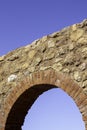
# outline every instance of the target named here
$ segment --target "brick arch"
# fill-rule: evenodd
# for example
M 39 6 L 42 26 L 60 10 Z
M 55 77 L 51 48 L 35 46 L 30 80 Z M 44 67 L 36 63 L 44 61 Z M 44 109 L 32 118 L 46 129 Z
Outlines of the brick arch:
M 43 71 L 38 71 L 34 73 L 32 73 L 29 77 L 25 77 L 25 79 L 14 88 L 12 90 L 8 97 L 5 101 L 5 123 L 4 121 L 5 127 L 6 128 L 1 130 L 21 130 L 21 125 L 22 127 L 23 122 L 28 110 L 37 98 L 39 95 L 48 90 L 55 87 L 58 87 L 65 91 L 68 95 L 72 97 L 79 109 L 82 114 L 82 118 L 85 124 L 85 129 L 87 130 L 87 111 L 86 107 L 87 103 L 87 97 L 83 92 L 82 87 L 81 89 L 77 83 L 76 83 L 66 75 L 63 74 L 55 71 L 56 70 L 50 69 Z M 31 97 L 30 100 L 28 100 L 26 99 L 30 97 Z M 21 105 L 21 109 L 20 111 L 20 107 Z M 16 115 L 18 116 L 16 119 Z M 14 127 L 15 125 L 16 127 L 16 128 Z M 23 106 L 24 103 L 24 108 Z
M 0 130 L 5 130 L 6 127 L 11 116 L 11 112 L 13 109 L 16 103 L 20 101 L 21 95 L 26 95 L 27 91 L 31 91 L 31 89 L 30 88 L 41 88 L 42 93 L 43 92 L 47 90 L 42 90 L 42 88 L 47 88 L 44 86 L 49 86 L 49 90 L 52 86 L 57 87 L 59 87 L 64 90 L 67 94 L 71 96 L 77 105 L 79 109 L 82 114 L 83 121 L 85 122 L 85 129 L 87 130 L 87 20 L 84 20 L 82 23 L 76 24 L 69 27 L 65 28 L 59 32 L 54 33 L 41 38 L 35 41 L 31 44 L 17 49 L 11 52 L 10 52 L 6 55 L 0 57 Z M 32 91 L 34 92 L 35 89 Z

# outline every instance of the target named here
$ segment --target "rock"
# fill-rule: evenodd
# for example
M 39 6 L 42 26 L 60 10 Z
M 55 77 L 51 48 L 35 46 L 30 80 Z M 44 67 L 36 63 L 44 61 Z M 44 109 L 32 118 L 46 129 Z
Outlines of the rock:
M 57 70 L 58 71 L 62 70 L 63 67 L 61 63 L 57 63 L 53 65 L 52 68 Z
M 70 37 L 72 41 L 76 41 L 83 35 L 84 31 L 81 29 L 76 30 L 75 32 L 71 33 L 71 36 Z
M 82 23 L 81 24 L 82 29 L 83 27 L 87 26 L 87 19 L 84 19 Z
M 64 69 L 63 70 L 64 73 L 69 73 L 71 71 L 67 68 L 66 68 Z
M 30 59 L 33 59 L 34 55 L 35 57 L 36 51 L 35 50 L 31 50 L 28 55 Z
M 73 25 L 72 26 L 72 31 L 76 31 L 77 27 L 77 25 L 75 24 Z
M 82 52 L 87 52 L 87 47 L 86 47 L 82 49 Z
M 25 62 L 22 67 L 22 69 L 24 69 L 28 68 L 29 64 Z
M 0 58 L 0 62 L 4 60 L 4 56 L 1 56 Z
M 56 63 L 62 61 L 62 58 L 55 58 L 54 61 Z
M 55 46 L 55 42 L 51 39 L 47 42 L 48 44 L 48 48 L 54 47 Z
M 30 66 L 32 67 L 28 68 L 29 72 L 31 73 L 35 71 L 35 66 Z
M 50 33 L 49 37 L 54 38 L 56 38 L 58 36 L 58 32 L 55 32 L 51 34 Z
M 45 60 L 49 60 L 53 58 L 55 56 L 55 52 L 54 54 L 55 50 L 50 48 L 51 49 L 48 49 L 44 55 L 43 59 Z
M 66 47 L 59 47 L 59 51 L 58 49 L 59 55 L 64 55 L 67 51 Z
M 87 68 L 87 64 L 86 63 L 82 63 L 80 66 L 80 68 L 82 71 L 86 69 Z
M 68 65 L 68 64 L 72 65 L 70 64 L 74 64 L 74 53 L 72 52 L 68 54 L 67 54 L 64 60 L 64 64 Z
M 48 36 L 43 36 L 45 37 L 42 37 L 41 41 L 44 42 L 47 40 Z
M 83 36 L 85 37 L 80 37 L 82 38 L 78 39 L 78 43 L 81 45 L 85 45 L 87 42 L 87 36 Z
M 41 57 L 36 57 L 34 61 L 34 65 L 37 65 L 42 61 Z
M 87 80 L 83 82 L 82 86 L 84 89 L 87 85 Z
M 79 72 L 77 71 L 75 71 L 74 74 L 74 79 L 79 82 L 81 81 L 81 77 Z
M 11 56 L 6 60 L 10 61 L 13 61 L 19 58 L 19 56 L 17 55 L 13 55 Z
M 45 70 L 51 68 L 51 66 L 42 66 L 41 65 L 40 70 Z
M 37 50 L 43 53 L 46 49 L 46 47 L 45 42 L 44 44 L 40 44 L 37 48 Z
M 17 79 L 17 75 L 12 74 L 12 76 L 11 74 L 8 78 L 8 82 L 11 82 L 16 80 Z
M 74 49 L 74 44 L 70 44 L 69 47 L 69 49 L 70 51 Z
M 83 74 L 83 81 L 87 80 L 87 72 L 86 70 Z

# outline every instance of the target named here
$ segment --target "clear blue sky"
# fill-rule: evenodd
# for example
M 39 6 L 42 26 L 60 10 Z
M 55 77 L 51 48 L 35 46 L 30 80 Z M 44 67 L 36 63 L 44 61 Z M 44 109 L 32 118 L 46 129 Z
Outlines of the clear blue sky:
M 84 19 L 87 18 L 87 0 L 0 0 L 0 56 L 5 54 L 12 50 L 13 50 L 19 47 L 24 46 L 39 38 L 40 38 L 45 35 L 58 31 L 67 26 L 80 22 Z M 81 123 L 81 116 L 78 109 L 75 105 L 71 98 L 62 91 L 61 91 L 57 89 L 53 89 L 49 91 L 40 96 L 33 106 L 31 110 L 30 110 L 25 122 L 25 127 L 24 125 L 23 130 L 74 130 L 83 130 L 85 129 L 83 123 Z M 74 124 L 70 125 L 71 117 L 73 120 Z M 52 108 L 49 112 L 49 107 Z M 68 113 L 68 115 L 66 118 L 66 113 Z M 53 120 L 54 124 L 51 124 Z M 37 116 L 38 114 L 39 112 L 39 116 Z M 63 123 L 62 119 L 64 119 Z M 63 105 L 63 110 L 62 108 Z

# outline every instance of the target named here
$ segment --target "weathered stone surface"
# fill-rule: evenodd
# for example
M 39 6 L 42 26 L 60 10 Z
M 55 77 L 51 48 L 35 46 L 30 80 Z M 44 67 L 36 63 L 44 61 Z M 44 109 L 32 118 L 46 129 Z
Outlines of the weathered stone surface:
M 4 56 L 3 56 L 1 57 L 0 58 L 0 62 L 4 60 Z
M 82 77 L 81 78 L 81 74 L 77 71 L 75 72 L 74 73 L 74 79 L 79 82 L 80 82 Z
M 80 66 L 80 68 L 82 71 L 86 69 L 87 69 L 87 63 L 82 63 Z
M 77 83 L 80 79 L 78 80 L 77 81 L 78 75 L 77 75 L 80 72 L 82 76 L 83 71 L 87 70 L 87 35 L 85 22 L 83 22 L 79 24 L 75 24 L 70 27 L 64 29 L 59 32 L 54 33 L 48 36 L 46 36 L 41 39 L 39 39 L 35 41 L 31 44 L 16 50 L 10 53 L 9 53 L 5 56 L 0 57 L 0 73 L 1 73 L 0 77 L 0 81 L 4 82 L 7 77 L 12 74 L 17 73 L 18 76 L 19 71 L 22 75 L 22 72 L 25 73 L 24 71 L 27 69 L 34 68 L 35 68 L 34 66 L 38 65 L 38 69 L 43 68 L 49 68 L 49 64 L 43 67 L 42 64 L 44 64 L 44 61 L 47 60 L 50 62 L 51 62 L 51 60 L 55 59 L 53 64 L 50 64 L 50 67 L 55 68 L 61 71 L 66 72 L 70 72 L 71 77 L 76 80 Z M 74 71 L 74 73 L 73 74 L 73 70 L 76 71 L 77 73 L 76 75 Z M 31 69 L 31 72 L 36 70 L 32 69 L 34 70 Z M 37 66 L 36 69 L 37 71 Z
M 28 70 L 31 73 L 38 70 L 42 70 L 46 69 L 50 67 L 62 72 L 67 73 L 74 79 L 75 79 L 77 83 L 81 80 L 83 83 L 85 78 L 86 80 L 86 73 L 83 77 L 83 82 L 82 80 L 82 76 L 80 79 L 79 72 L 81 76 L 84 73 L 82 72 L 87 70 L 87 39 L 86 24 L 85 26 L 86 21 L 79 24 L 75 24 L 70 27 L 64 29 L 59 32 L 54 33 L 44 37 L 33 42 L 33 43 L 9 53 L 5 56 L 0 57 L 0 80 L 1 82 L 6 84 L 6 82 L 5 82 L 8 76 L 15 73 L 16 73 L 18 76 L 20 72 L 20 76 Z M 47 60 L 50 62 L 45 64 L 46 59 Z M 2 87 L 1 85 L 0 87 Z M 36 66 L 38 67 L 35 67 Z
M 48 42 L 48 48 L 56 46 L 55 45 L 55 43 L 51 38 Z
M 48 48 L 44 54 L 44 58 L 43 56 L 44 60 L 48 60 L 52 59 L 55 55 L 54 51 L 55 52 L 56 51 L 52 48 L 49 49 Z
M 7 55 L 0 57 L 0 111 L 3 111 L 3 113 L 7 113 L 8 112 L 7 108 L 11 109 L 9 105 L 14 100 L 15 103 L 18 97 L 19 93 L 18 89 L 19 90 L 20 90 L 20 95 L 24 94 L 22 92 L 28 90 L 27 86 L 31 85 L 31 86 L 36 84 L 39 80 L 42 84 L 42 80 L 44 82 L 43 84 L 47 83 L 47 81 L 52 82 L 54 86 L 57 85 L 65 91 L 71 95 L 77 104 L 77 107 L 81 105 L 82 102 L 83 106 L 87 105 L 87 101 L 86 103 L 85 99 L 87 96 L 87 20 L 86 20 L 81 23 L 75 24 L 69 27 L 65 28 L 59 32 L 54 33 L 37 40 L 30 44 L 24 47 L 20 48 L 8 53 Z M 32 88 L 31 90 L 30 90 L 32 94 L 33 91 L 32 95 L 30 94 L 32 98 L 31 102 L 29 98 L 29 104 L 32 104 L 37 97 L 41 94 L 41 90 L 37 89 L 38 93 L 35 89 L 35 93 Z M 7 100 L 10 94 L 13 98 L 9 100 L 7 104 L 6 103 Z M 54 71 L 60 74 L 61 75 L 56 76 L 54 72 Z M 4 119 L 5 122 L 6 118 L 5 116 L 1 123 L 0 124 L 1 125 Z M 80 93 L 83 97 L 79 97 Z M 81 113 L 85 114 L 83 113 L 87 113 L 87 111 Z M 24 85 L 26 81 L 27 85 Z M 85 116 L 84 118 L 85 120 L 87 118 Z M 55 70 L 51 72 L 50 71 L 50 70 Z M 66 80 L 68 79 L 69 76 L 70 80 Z M 35 81 L 33 79 L 37 78 Z M 12 90 L 14 94 L 12 95 Z M 22 85 L 20 86 L 21 81 Z M 4 117 L 3 116 L 0 118 L 0 119 Z M 86 125 L 87 119 L 85 122 Z M 36 75 L 35 77 L 35 73 L 37 73 Z M 17 86 L 18 88 L 17 90 L 16 88 Z M 23 97 L 26 97 L 27 93 L 26 95 Z M 36 96 L 34 98 L 33 95 Z M 74 93 L 77 92 L 77 94 Z M 87 116 L 87 114 L 84 115 Z M 34 77 L 31 76 L 33 75 Z M 75 91 L 73 90 L 76 89 Z M 4 130 L 6 129 L 1 129 Z M 87 130 L 87 126 L 86 129 Z
M 76 41 L 81 37 L 83 36 L 84 30 L 80 29 L 76 29 L 78 30 L 72 32 L 70 37 L 72 41 Z
M 31 50 L 31 52 L 30 50 L 28 55 L 31 60 L 35 55 L 36 51 L 35 50 Z
M 8 78 L 8 82 L 11 82 L 16 80 L 17 78 L 17 76 L 12 74 L 12 76 L 11 74 Z

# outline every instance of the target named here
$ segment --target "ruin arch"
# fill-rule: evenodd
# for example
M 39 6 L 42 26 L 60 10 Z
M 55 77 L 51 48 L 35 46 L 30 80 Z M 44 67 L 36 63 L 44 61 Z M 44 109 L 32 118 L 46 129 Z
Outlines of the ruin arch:
M 52 88 L 59 87 L 63 90 L 69 95 L 73 98 L 77 105 L 81 113 L 86 113 L 86 109 L 84 110 L 83 111 L 84 104 L 86 100 L 86 97 L 83 92 L 81 88 L 79 88 L 79 86 L 70 79 L 67 77 L 61 74 L 56 73 L 54 70 L 49 69 L 49 70 L 43 72 L 43 71 L 35 73 L 32 74 L 28 79 L 24 79 L 16 88 L 11 91 L 11 93 L 7 99 L 5 104 L 7 104 L 5 110 L 7 110 L 6 114 L 7 119 L 6 126 L 5 130 L 9 130 L 14 128 L 14 130 L 16 125 L 16 130 L 17 129 L 21 129 L 21 125 L 23 124 L 25 115 L 25 113 L 26 115 L 28 110 L 37 98 L 39 95 L 48 90 Z M 21 105 L 26 101 L 24 98 L 29 98 L 29 96 L 32 97 L 30 102 L 29 100 L 29 103 L 27 99 L 27 102 L 28 103 L 23 105 L 28 107 L 25 109 L 25 107 L 22 109 Z M 17 103 L 18 107 L 19 105 L 18 111 L 16 110 L 17 111 L 17 115 L 19 115 L 18 121 L 17 118 L 13 118 L 13 115 L 15 112 L 16 106 L 15 104 Z M 24 101 L 20 106 L 20 104 L 23 100 L 24 99 Z M 85 117 L 83 114 L 83 121 Z M 24 113 L 23 115 L 23 111 L 26 110 Z M 14 99 L 14 97 L 15 93 L 16 95 Z M 16 99 L 18 101 L 15 103 Z M 19 114 L 20 112 L 21 110 L 21 114 Z M 12 112 L 13 114 L 9 114 Z M 29 92 L 30 94 L 28 97 Z M 17 123 L 17 127 L 16 124 L 16 122 Z M 23 94 L 22 96 L 20 95 Z M 33 97 L 32 96 L 30 95 L 33 95 Z
M 20 130 L 23 123 L 24 118 L 27 113 L 27 111 L 31 106 L 38 96 L 45 91 L 46 91 L 54 87 L 59 87 L 63 90 L 70 96 L 72 97 L 79 109 L 82 115 L 82 118 L 85 124 L 85 130 L 87 130 L 87 37 L 86 33 L 87 33 L 86 29 L 87 21 L 83 21 L 83 22 L 79 24 L 73 25 L 70 27 L 66 28 L 61 31 L 44 37 L 40 39 L 35 41 L 31 44 L 27 46 L 20 48 L 17 49 L 11 52 L 4 56 L 0 57 L 0 71 L 1 75 L 0 80 L 1 81 L 0 86 L 0 130 L 11 130 L 13 129 Z M 27 98 L 28 93 L 31 98 L 31 99 L 26 101 L 25 107 L 21 109 L 19 116 L 17 113 L 18 113 L 20 108 L 20 104 L 25 101 L 24 96 L 27 100 Z M 22 112 L 23 114 L 20 113 Z

